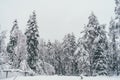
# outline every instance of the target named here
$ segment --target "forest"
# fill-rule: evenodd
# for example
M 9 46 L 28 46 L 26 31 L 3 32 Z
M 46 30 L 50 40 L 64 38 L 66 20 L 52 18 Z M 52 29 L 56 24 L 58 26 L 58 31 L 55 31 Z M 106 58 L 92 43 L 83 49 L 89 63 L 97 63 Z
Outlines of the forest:
M 82 36 L 77 39 L 74 33 L 70 33 L 66 34 L 65 35 L 62 41 L 56 40 L 53 42 L 49 41 L 51 40 L 45 41 L 44 39 L 40 38 L 39 30 L 39 26 L 36 22 L 40 22 L 36 20 L 37 16 L 34 10 L 26 23 L 27 25 L 25 32 L 23 32 L 19 29 L 19 25 L 17 19 L 13 21 L 13 25 L 11 28 L 10 33 L 9 31 L 10 36 L 6 36 L 6 31 L 0 31 L 0 72 L 5 70 L 12 69 L 18 69 L 27 72 L 31 75 L 55 75 L 74 76 L 78 76 L 82 75 L 87 76 L 95 76 L 102 75 L 107 76 L 120 75 L 120 0 L 115 0 L 115 4 L 116 4 L 114 12 L 115 16 L 111 20 L 109 23 L 108 28 L 108 32 L 106 29 L 106 25 L 104 24 L 100 24 L 96 16 L 93 11 L 88 18 L 88 23 L 83 26 L 84 30 L 80 32 Z M 9 39 L 7 45 L 6 44 L 6 38 L 9 37 Z

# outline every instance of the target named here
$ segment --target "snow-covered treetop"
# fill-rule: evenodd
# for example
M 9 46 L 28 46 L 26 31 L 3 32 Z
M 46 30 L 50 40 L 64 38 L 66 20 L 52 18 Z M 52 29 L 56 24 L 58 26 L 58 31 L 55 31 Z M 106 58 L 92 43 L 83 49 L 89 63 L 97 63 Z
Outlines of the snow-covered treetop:
M 94 25 L 98 25 L 99 23 L 96 16 L 95 16 L 93 12 L 92 12 L 88 18 L 89 20 L 88 24 Z M 89 25 L 89 27 L 90 27 L 90 26 Z
M 38 27 L 37 24 L 36 20 L 36 16 L 35 11 L 32 13 L 32 17 L 30 14 L 30 19 L 28 20 L 28 24 L 26 25 L 33 27 Z
M 13 28 L 12 26 L 11 34 L 15 29 L 19 29 L 17 22 L 17 21 L 16 19 L 13 23 Z
M 28 29 L 27 29 L 25 34 L 28 36 L 30 36 L 31 33 L 32 35 L 35 31 L 35 37 L 39 37 L 39 33 L 37 24 L 35 10 L 30 17 L 30 18 L 27 23 Z
M 76 45 L 77 47 L 76 43 L 76 39 L 73 33 L 71 34 L 69 34 L 65 35 L 64 40 L 63 38 L 62 48 L 63 46 L 63 51 L 68 55 L 69 55 L 73 56 L 76 49 Z
M 18 38 L 18 36 L 22 33 L 19 29 L 18 23 L 17 20 L 14 20 L 12 30 L 11 28 L 10 35 L 12 37 L 14 37 Z
M 64 42 L 64 46 L 68 46 L 71 47 L 76 46 L 74 44 L 76 43 L 74 34 L 72 33 L 73 34 L 69 34 L 65 35 L 64 40 L 63 44 Z

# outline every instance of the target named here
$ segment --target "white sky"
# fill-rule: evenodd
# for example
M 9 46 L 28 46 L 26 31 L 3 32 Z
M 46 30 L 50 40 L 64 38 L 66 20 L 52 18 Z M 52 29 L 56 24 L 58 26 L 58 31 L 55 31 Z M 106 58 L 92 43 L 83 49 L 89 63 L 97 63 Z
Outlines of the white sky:
M 88 17 L 92 11 L 93 11 L 96 16 L 97 16 L 100 23 L 102 24 L 106 23 L 108 27 L 108 24 L 112 16 L 114 17 L 114 10 L 115 4 L 114 0 L 0 0 L 0 23 L 1 27 L 0 30 L 8 30 L 8 32 L 9 34 L 9 30 L 12 28 L 13 22 L 16 18 L 18 20 L 18 24 L 21 30 L 24 32 L 26 28 L 27 20 L 29 19 L 29 15 L 32 14 L 32 11 L 35 10 L 37 15 L 37 20 L 39 28 L 40 36 L 40 37 L 45 39 L 46 40 L 50 39 L 51 40 L 56 40 L 54 39 L 61 40 L 62 40 L 65 34 L 70 33 L 74 33 L 76 37 L 78 37 L 80 36 L 80 32 L 84 26 L 85 23 L 86 25 L 88 21 Z

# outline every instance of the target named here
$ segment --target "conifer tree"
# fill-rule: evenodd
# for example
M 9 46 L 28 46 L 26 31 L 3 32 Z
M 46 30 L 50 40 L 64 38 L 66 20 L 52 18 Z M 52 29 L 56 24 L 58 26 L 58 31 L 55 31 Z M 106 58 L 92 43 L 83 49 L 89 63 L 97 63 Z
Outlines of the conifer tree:
M 10 40 L 7 46 L 7 50 L 10 62 L 10 66 L 11 64 L 12 68 L 16 68 L 17 65 L 15 61 L 17 57 L 16 58 L 15 48 L 17 45 L 18 38 L 17 33 L 19 28 L 17 22 L 17 21 L 16 19 L 13 23 L 13 26 L 11 31 L 10 32 Z
M 77 47 L 76 44 L 76 42 L 74 34 L 72 33 L 73 34 L 69 34 L 65 35 L 64 40 L 62 44 L 63 51 L 64 55 L 63 57 L 64 59 L 63 63 L 64 69 L 64 73 L 62 74 L 69 75 L 74 75 L 75 74 L 74 70 L 75 72 L 75 65 L 77 65 L 73 63 L 75 63 L 75 58 L 74 54 Z
M 109 30 L 110 44 L 110 50 L 111 54 L 109 56 L 109 64 L 111 64 L 109 67 L 110 70 L 113 76 L 115 73 L 115 75 L 119 75 L 120 68 L 119 64 L 120 66 L 120 61 L 119 63 L 120 58 L 119 54 L 120 48 L 119 49 L 120 43 L 120 0 L 115 0 L 116 7 L 115 8 L 115 12 L 114 10 L 115 14 L 115 18 L 113 19 L 111 19 L 110 24 Z
M 105 30 L 105 26 L 103 25 L 99 26 L 98 26 L 97 30 L 98 34 L 97 38 L 94 40 L 95 46 L 96 47 L 94 51 L 93 58 L 93 68 L 96 69 L 92 71 L 94 71 L 94 75 L 107 75 L 108 74 L 107 71 L 107 66 L 108 68 L 107 64 L 108 66 L 107 62 L 107 58 L 108 44 Z
M 90 64 L 89 59 L 89 54 L 84 47 L 84 39 L 83 38 L 79 38 L 78 41 L 78 45 L 77 43 L 78 46 L 76 50 L 77 58 L 76 60 L 78 61 L 79 74 L 85 75 L 86 76 L 90 75 L 90 66 L 89 68 Z
M 27 61 L 29 66 L 33 71 L 37 72 L 37 68 L 38 56 L 39 51 L 38 46 L 39 43 L 38 40 L 39 35 L 38 28 L 36 20 L 36 15 L 34 11 L 31 17 L 30 15 L 30 18 L 27 23 L 28 28 L 27 29 L 25 33 L 27 40 L 26 38 L 27 48 L 28 57 Z
M 97 66 L 95 65 L 99 62 L 99 58 L 103 63 L 105 57 L 105 53 L 106 54 L 104 50 L 105 49 L 104 45 L 106 45 L 106 40 L 105 42 L 106 38 L 106 35 L 104 31 L 102 30 L 104 30 L 104 26 L 100 26 L 99 22 L 98 21 L 96 16 L 92 13 L 89 17 L 89 19 L 88 17 L 89 21 L 87 25 L 86 27 L 85 25 L 85 30 L 83 32 L 84 36 L 83 34 L 82 40 L 83 38 L 82 42 L 83 48 L 85 51 L 84 51 L 86 55 L 88 54 L 88 57 L 87 55 L 86 58 L 87 62 L 89 61 L 88 65 L 86 66 L 89 66 L 89 74 L 87 75 L 91 75 L 91 76 L 95 74 L 96 75 L 101 75 L 105 73 L 100 73 L 101 70 L 98 70 L 97 72 L 97 70 L 99 66 Z M 104 64 L 105 65 L 104 68 L 105 66 L 104 71 L 106 68 L 106 61 Z M 104 58 L 99 57 L 101 56 L 104 56 Z M 102 65 L 99 69 L 103 67 Z M 97 55 L 97 59 L 96 57 Z

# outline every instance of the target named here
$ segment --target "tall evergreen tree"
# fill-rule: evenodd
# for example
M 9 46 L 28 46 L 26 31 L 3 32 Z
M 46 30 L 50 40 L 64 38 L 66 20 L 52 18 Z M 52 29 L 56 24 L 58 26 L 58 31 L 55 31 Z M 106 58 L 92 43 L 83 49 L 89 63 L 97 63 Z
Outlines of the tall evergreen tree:
M 47 44 L 47 52 L 48 58 L 47 62 L 50 63 L 53 67 L 54 65 L 54 61 L 55 55 L 54 50 L 53 43 L 49 40 Z
M 63 56 L 61 44 L 60 42 L 56 40 L 53 45 L 54 49 L 55 58 L 54 61 L 54 65 L 56 73 L 56 74 L 61 75 L 62 75 L 62 73 L 63 65 L 62 67 Z
M 92 76 L 93 74 L 93 56 L 94 48 L 95 46 L 93 45 L 95 45 L 94 42 L 94 41 L 98 34 L 97 33 L 95 29 L 96 28 L 97 28 L 99 24 L 97 19 L 95 15 L 93 13 L 88 17 L 89 21 L 87 25 L 86 27 L 85 25 L 85 30 L 82 32 L 84 33 L 83 38 L 84 42 L 83 43 L 83 47 L 87 52 L 89 54 L 88 58 L 89 62 L 89 68 L 90 66 L 89 70 L 89 74 L 87 74 Z
M 102 26 L 98 26 L 97 30 L 98 34 L 97 38 L 94 40 L 94 42 L 96 45 L 95 44 L 96 47 L 94 51 L 93 58 L 93 68 L 95 69 L 94 74 L 97 75 L 107 75 L 107 59 L 108 45 L 107 38 L 105 30 L 105 25 L 100 25 Z
M 16 19 L 13 23 L 13 26 L 11 31 L 10 32 L 10 40 L 7 46 L 7 50 L 10 61 L 10 63 L 12 67 L 12 68 L 16 68 L 17 65 L 15 61 L 16 59 L 15 47 L 17 46 L 18 37 L 17 34 L 19 28 L 17 22 L 17 21 Z
M 112 58 L 110 59 L 109 60 L 109 64 L 113 64 L 109 66 L 110 70 L 112 73 L 112 75 L 116 74 L 114 75 L 119 75 L 120 68 L 119 64 L 120 66 L 120 61 L 119 63 L 120 58 L 119 53 L 120 49 L 119 45 L 120 47 L 120 0 L 115 0 L 116 7 L 115 8 L 115 19 L 112 19 L 110 22 L 109 32 L 110 40 L 110 49 L 111 55 L 110 53 L 109 58 Z
M 39 53 L 38 44 L 39 44 L 38 39 L 39 35 L 38 28 L 36 20 L 36 15 L 34 11 L 31 17 L 30 15 L 30 18 L 27 23 L 28 28 L 27 29 L 25 33 L 27 39 L 26 40 L 27 45 L 28 59 L 27 60 L 28 64 L 33 71 L 37 72 L 37 68 L 38 54 Z
M 78 41 L 78 45 L 77 43 L 78 46 L 76 50 L 77 58 L 76 60 L 78 61 L 79 75 L 81 75 L 81 74 L 86 76 L 90 75 L 90 69 L 89 65 L 90 67 L 89 57 L 89 53 L 85 50 L 84 45 L 84 39 L 83 38 L 79 38 Z
M 91 76 L 95 74 L 99 74 L 97 75 L 104 74 L 99 72 L 101 71 L 100 68 L 105 67 L 104 70 L 106 69 L 106 63 L 101 63 L 105 65 L 103 66 L 96 66 L 95 63 L 96 65 L 99 61 L 99 60 L 103 62 L 105 57 L 105 52 L 103 47 L 106 43 L 104 40 L 106 39 L 106 35 L 105 33 L 99 24 L 99 23 L 96 16 L 92 13 L 89 17 L 89 19 L 88 17 L 89 21 L 87 25 L 86 27 L 85 25 L 85 30 L 83 32 L 84 34 L 82 38 L 83 40 L 82 44 L 83 46 L 84 51 L 85 49 L 86 54 L 89 54 L 86 59 L 87 59 L 88 62 L 89 60 L 89 65 L 86 66 L 89 66 L 89 74 L 87 75 L 91 75 Z M 103 58 L 99 56 L 104 56 L 104 58 Z M 100 67 L 98 71 L 97 72 L 98 67 Z
M 73 63 L 75 63 L 75 59 L 74 56 L 75 58 L 74 54 L 77 47 L 76 44 L 76 42 L 74 34 L 72 33 L 73 34 L 69 34 L 64 37 L 64 41 L 63 41 L 62 45 L 64 56 L 63 55 L 64 59 L 63 63 L 64 69 L 64 73 L 62 74 L 69 75 L 73 75 L 76 73 L 73 71 L 77 71 L 75 69 L 75 65 L 77 65 Z

